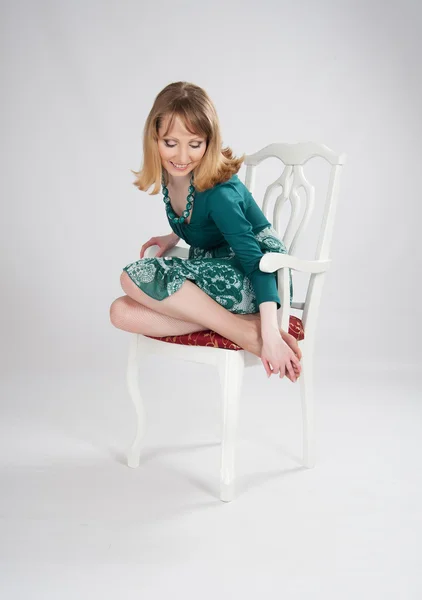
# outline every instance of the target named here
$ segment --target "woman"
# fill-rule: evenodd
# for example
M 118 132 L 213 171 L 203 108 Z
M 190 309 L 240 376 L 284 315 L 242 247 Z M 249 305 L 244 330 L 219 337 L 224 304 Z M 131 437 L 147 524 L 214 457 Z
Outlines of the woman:
M 286 252 L 286 248 L 237 174 L 245 157 L 235 158 L 230 148 L 223 149 L 218 118 L 213 104 L 205 91 L 198 86 L 185 82 L 168 84 L 157 96 L 146 122 L 144 130 L 144 163 L 134 184 L 143 192 L 154 186 L 150 194 L 158 194 L 161 183 L 168 220 L 173 233 L 152 238 L 141 247 L 140 260 L 125 266 L 121 278 L 121 285 L 126 295 L 114 301 L 110 310 L 111 323 L 120 329 L 156 337 L 185 334 L 208 329 L 215 331 L 261 358 L 268 377 L 273 374 L 286 375 L 293 383 L 299 378 L 301 353 L 295 338 L 278 327 L 276 311 L 280 306 L 275 274 L 260 272 L 259 263 L 265 251 Z M 161 256 L 176 245 L 181 237 L 190 245 L 188 260 Z M 155 258 L 143 258 L 146 249 L 154 244 L 160 248 Z M 290 292 L 292 300 L 292 285 L 290 281 Z

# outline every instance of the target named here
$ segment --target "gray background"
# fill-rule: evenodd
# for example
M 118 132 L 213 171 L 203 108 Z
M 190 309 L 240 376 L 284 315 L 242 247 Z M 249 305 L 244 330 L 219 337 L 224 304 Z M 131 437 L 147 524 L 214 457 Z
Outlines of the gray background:
M 202 600 L 279 597 L 322 600 L 418 600 L 422 594 L 420 567 L 421 446 L 420 309 L 416 283 L 421 270 L 419 189 L 421 154 L 421 9 L 419 1 L 342 1 L 176 2 L 27 0 L 1 3 L 2 252 L 0 420 L 0 595 L 8 599 L 145 598 L 156 600 L 169 597 Z M 138 258 L 140 247 L 150 236 L 169 232 L 161 197 L 137 191 L 130 170 L 140 168 L 143 125 L 156 95 L 168 82 L 187 80 L 205 88 L 217 107 L 225 143 L 238 154 L 252 153 L 274 141 L 317 141 L 346 154 L 332 247 L 333 263 L 323 292 L 315 351 L 315 388 L 317 435 L 317 468 L 301 469 L 299 386 L 273 377 L 268 381 L 261 366 L 245 372 L 237 446 L 237 497 L 227 505 L 218 500 L 220 391 L 215 368 L 146 356 L 140 368 L 149 424 L 139 469 L 128 469 L 125 455 L 135 433 L 135 415 L 124 380 L 130 336 L 109 323 L 109 305 L 122 292 L 118 281 L 122 267 Z M 297 251 L 299 257 L 313 258 L 317 224 L 313 223 Z M 277 175 L 275 159 L 261 172 L 255 200 L 261 203 L 264 184 Z M 308 172 L 323 184 L 322 162 Z M 301 301 L 305 281 L 296 279 L 295 300 Z
M 156 94 L 171 81 L 188 80 L 205 88 L 218 109 L 224 140 L 238 154 L 251 153 L 274 141 L 317 141 L 349 156 L 343 175 L 332 248 L 333 266 L 326 279 L 318 329 L 317 350 L 319 357 L 344 363 L 374 363 L 385 368 L 410 367 L 420 360 L 420 303 L 416 301 L 416 279 L 420 263 L 418 239 L 418 167 L 421 156 L 421 80 L 419 71 L 421 50 L 417 28 L 420 9 L 415 2 L 394 3 L 337 1 L 285 3 L 267 2 L 182 3 L 90 2 L 16 2 L 3 9 L 2 201 L 3 205 L 1 260 L 4 286 L 2 297 L 2 367 L 8 374 L 13 370 L 105 372 L 122 363 L 129 337 L 108 324 L 108 307 L 114 298 L 123 294 L 118 281 L 122 267 L 138 258 L 141 244 L 151 236 L 168 232 L 161 196 L 151 196 L 133 187 L 131 169 L 139 169 L 142 156 L 142 128 Z

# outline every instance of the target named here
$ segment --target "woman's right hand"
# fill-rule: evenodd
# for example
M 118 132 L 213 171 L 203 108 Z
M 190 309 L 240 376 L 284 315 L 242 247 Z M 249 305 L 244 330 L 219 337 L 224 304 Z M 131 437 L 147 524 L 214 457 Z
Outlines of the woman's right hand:
M 160 257 L 166 252 L 172 248 L 176 245 L 180 238 L 173 233 L 163 236 L 158 236 L 150 238 L 141 248 L 140 254 L 140 258 L 143 258 L 146 250 L 148 248 L 155 245 L 159 246 L 159 250 L 155 256 Z
M 293 382 L 299 378 L 301 371 L 300 359 L 298 357 L 281 337 L 280 332 L 274 332 L 274 335 L 268 335 L 263 338 L 263 343 L 261 355 L 261 360 L 269 378 L 273 373 L 281 378 L 285 376 Z

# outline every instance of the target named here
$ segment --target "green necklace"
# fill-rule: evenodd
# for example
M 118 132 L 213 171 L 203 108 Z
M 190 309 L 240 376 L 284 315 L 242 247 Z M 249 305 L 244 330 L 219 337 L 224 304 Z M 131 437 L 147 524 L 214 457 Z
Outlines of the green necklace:
M 164 179 L 164 173 L 162 176 L 162 182 L 163 200 L 165 204 L 168 217 L 172 222 L 177 223 L 184 223 L 189 214 L 192 207 L 195 196 L 195 188 L 193 184 L 193 172 L 190 179 L 190 184 L 188 190 L 187 202 L 185 210 L 183 212 L 181 217 L 177 216 L 172 209 L 171 206 L 168 188 L 166 187 Z

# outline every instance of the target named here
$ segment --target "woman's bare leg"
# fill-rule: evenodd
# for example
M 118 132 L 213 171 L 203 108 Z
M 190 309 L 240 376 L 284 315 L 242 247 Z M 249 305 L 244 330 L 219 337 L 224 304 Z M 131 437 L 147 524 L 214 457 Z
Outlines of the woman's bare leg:
M 110 320 L 114 326 L 125 331 L 133 333 L 138 333 L 149 336 L 158 337 L 183 335 L 203 330 L 207 328 L 198 324 L 191 323 L 170 317 L 166 315 L 158 313 L 134 300 L 130 297 L 126 295 L 116 299 L 112 304 L 110 308 Z
M 178 291 L 162 301 L 157 301 L 141 291 L 124 271 L 121 276 L 121 283 L 123 291 L 135 301 L 157 313 L 171 317 L 183 322 L 192 324 L 196 327 L 200 324 L 200 329 L 209 329 L 215 331 L 256 355 L 260 356 L 262 345 L 260 333 L 260 326 L 259 315 L 248 315 L 246 319 L 241 315 L 235 315 L 220 305 L 198 287 L 190 281 L 186 281 Z M 300 357 L 301 354 L 296 340 L 286 332 L 280 331 L 281 335 L 295 353 Z
M 117 328 L 132 333 L 138 333 L 143 335 L 156 337 L 175 336 L 187 334 L 208 329 L 207 327 L 173 318 L 156 312 L 142 305 L 126 295 L 116 299 L 112 304 L 110 308 L 110 317 L 111 323 Z M 281 335 L 285 341 L 291 348 L 295 352 L 298 346 L 295 338 L 289 334 L 280 330 Z M 253 321 L 258 330 L 260 330 L 260 318 L 259 314 L 238 315 L 244 321 Z M 302 358 L 300 349 L 297 354 L 298 358 Z
M 154 337 L 177 336 L 205 330 L 209 329 L 204 326 L 177 319 L 156 312 L 142 305 L 130 297 L 126 295 L 118 298 L 113 302 L 110 308 L 110 322 L 117 328 L 132 333 L 137 333 Z M 255 314 L 248 314 L 246 315 L 240 315 L 243 320 L 259 320 L 259 315 Z

